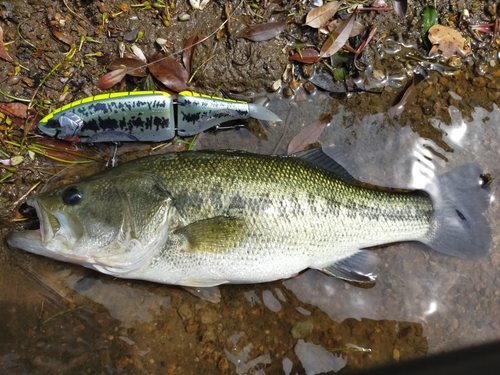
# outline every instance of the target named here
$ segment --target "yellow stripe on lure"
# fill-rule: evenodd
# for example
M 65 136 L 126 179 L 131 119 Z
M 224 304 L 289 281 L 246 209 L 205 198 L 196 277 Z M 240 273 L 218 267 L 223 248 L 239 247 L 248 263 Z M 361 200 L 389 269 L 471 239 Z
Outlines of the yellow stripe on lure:
M 197 134 L 225 122 L 238 119 L 254 118 L 267 121 L 282 121 L 279 117 L 264 107 L 262 102 L 250 103 L 205 95 L 188 91 L 184 91 L 178 94 L 177 104 L 170 94 L 160 91 L 139 91 L 104 94 L 89 97 L 73 102 L 55 110 L 40 121 L 38 128 L 43 134 L 69 141 L 88 143 L 107 142 L 150 141 L 155 142 L 168 140 L 174 138 L 176 133 L 180 136 L 189 136 Z

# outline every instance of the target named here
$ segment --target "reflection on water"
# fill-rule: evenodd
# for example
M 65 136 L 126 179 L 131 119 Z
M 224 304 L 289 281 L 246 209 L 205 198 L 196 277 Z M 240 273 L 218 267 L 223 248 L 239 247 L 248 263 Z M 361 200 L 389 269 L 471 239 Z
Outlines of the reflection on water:
M 228 373 L 298 373 L 341 372 L 414 357 L 497 338 L 500 334 L 500 301 L 498 269 L 500 262 L 497 200 L 492 199 L 487 215 L 493 229 L 493 243 L 488 256 L 478 261 L 465 261 L 436 253 L 417 243 L 396 244 L 380 250 L 381 265 L 380 277 L 374 287 L 365 290 L 310 269 L 293 279 L 258 285 L 221 286 L 222 301 L 215 305 L 200 300 L 179 288 L 136 281 L 119 280 L 77 267 L 1 247 L 0 372 L 14 374 L 31 373 L 159 373 L 178 374 L 223 372 Z M 390 101 L 382 95 L 357 95 L 348 100 L 335 100 L 322 93 L 302 100 L 275 100 L 269 106 L 287 120 L 281 125 L 264 124 L 267 140 L 257 139 L 245 129 L 203 134 L 196 147 L 216 149 L 242 149 L 263 153 L 284 153 L 289 140 L 305 126 L 317 120 L 323 113 L 332 113 L 333 119 L 319 139 L 326 151 L 340 162 L 357 178 L 368 183 L 404 188 L 422 188 L 430 178 L 474 161 L 494 176 L 499 174 L 500 110 L 494 103 L 491 111 L 479 108 L 466 115 L 462 113 L 462 97 L 453 91 L 447 91 L 454 102 L 438 116 L 418 117 L 409 108 L 400 121 L 405 127 L 388 121 L 384 111 Z M 491 190 L 494 199 L 498 195 L 498 184 L 494 182 Z M 354 351 L 356 346 L 372 351 Z

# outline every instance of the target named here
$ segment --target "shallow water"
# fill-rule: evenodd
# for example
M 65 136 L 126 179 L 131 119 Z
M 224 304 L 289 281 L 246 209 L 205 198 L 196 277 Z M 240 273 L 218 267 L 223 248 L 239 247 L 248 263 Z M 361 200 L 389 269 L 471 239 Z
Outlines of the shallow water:
M 498 213 L 499 187 L 495 180 L 491 188 L 492 200 L 486 215 L 492 227 L 493 239 L 489 255 L 478 261 L 466 261 L 439 254 L 417 243 L 396 244 L 380 249 L 381 269 L 376 285 L 365 290 L 310 269 L 296 278 L 257 285 L 229 285 L 221 287 L 222 300 L 217 305 L 202 301 L 177 287 L 117 279 L 79 267 L 5 248 L 3 238 L 7 231 L 1 231 L 0 315 L 0 372 L 15 374 L 32 373 L 160 374 L 238 373 L 314 373 L 321 370 L 347 372 L 500 338 L 500 294 L 497 268 L 500 261 Z M 358 179 L 373 184 L 404 188 L 421 188 L 428 173 L 441 174 L 466 163 L 476 162 L 494 177 L 499 174 L 500 110 L 494 103 L 491 111 L 478 107 L 464 115 L 460 98 L 438 115 L 425 117 L 412 116 L 418 109 L 418 98 L 399 121 L 388 121 L 386 114 L 386 97 L 360 93 L 347 101 L 333 99 L 321 92 L 308 96 L 299 92 L 293 100 L 275 99 L 268 106 L 286 120 L 281 126 L 263 125 L 268 140 L 259 140 L 244 128 L 203 134 L 196 145 L 198 149 L 240 149 L 263 153 L 284 153 L 291 138 L 326 112 L 334 117 L 320 138 L 323 148 L 340 162 Z M 66 175 L 91 173 L 80 168 Z M 408 121 L 408 117 L 419 118 L 419 123 Z M 353 352 L 353 345 L 367 350 Z M 398 122 L 412 125 L 403 127 Z

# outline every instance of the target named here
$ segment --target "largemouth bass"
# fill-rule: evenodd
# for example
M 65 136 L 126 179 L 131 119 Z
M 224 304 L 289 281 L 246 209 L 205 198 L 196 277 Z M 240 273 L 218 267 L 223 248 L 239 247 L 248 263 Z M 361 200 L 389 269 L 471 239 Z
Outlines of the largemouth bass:
M 363 249 L 383 244 L 404 241 L 419 241 L 440 252 L 465 258 L 477 258 L 487 252 L 491 236 L 487 221 L 482 215 L 488 204 L 488 192 L 481 187 L 479 167 L 469 165 L 440 177 L 429 191 L 398 192 L 364 186 L 352 178 L 344 168 L 317 149 L 290 156 L 267 156 L 235 151 L 217 152 L 186 152 L 144 157 L 28 199 L 28 204 L 34 207 L 40 220 L 40 230 L 11 232 L 6 239 L 10 246 L 57 259 L 79 264 L 113 276 L 195 287 L 211 286 L 227 283 L 256 283 L 291 277 L 310 267 L 343 279 L 360 282 L 372 282 L 376 275 L 376 257 L 373 251 Z

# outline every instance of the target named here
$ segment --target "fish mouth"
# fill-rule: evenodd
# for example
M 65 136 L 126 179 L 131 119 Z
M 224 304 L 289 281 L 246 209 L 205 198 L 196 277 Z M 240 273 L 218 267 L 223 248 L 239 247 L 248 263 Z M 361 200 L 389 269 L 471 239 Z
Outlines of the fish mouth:
M 34 197 L 30 197 L 27 202 L 27 205 L 36 211 L 36 216 L 39 222 L 39 229 L 33 229 L 22 231 L 17 231 L 9 233 L 7 237 L 7 242 L 11 247 L 18 248 L 33 253 L 50 257 L 56 259 L 77 261 L 73 251 L 75 243 L 79 240 L 83 231 L 82 225 L 78 219 L 72 215 L 60 212 L 53 212 L 47 208 Z
M 38 218 L 40 227 L 38 231 L 40 235 L 40 239 L 43 245 L 46 245 L 53 241 L 56 233 L 58 232 L 61 227 L 59 220 L 51 212 L 38 202 L 38 200 L 33 198 L 29 198 L 27 204 L 35 209 L 37 218 Z

